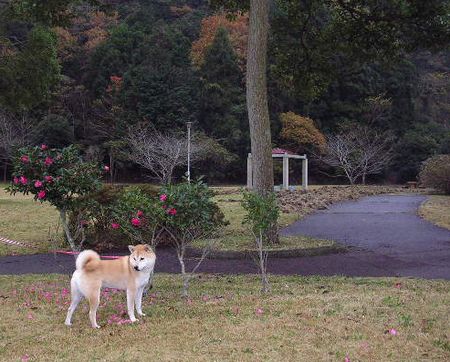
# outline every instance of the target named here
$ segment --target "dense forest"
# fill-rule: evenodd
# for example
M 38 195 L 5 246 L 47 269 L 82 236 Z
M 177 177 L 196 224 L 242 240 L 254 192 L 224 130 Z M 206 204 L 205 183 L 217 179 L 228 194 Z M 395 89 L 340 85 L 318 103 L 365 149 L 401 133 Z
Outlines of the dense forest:
M 101 2 L 56 0 L 40 2 L 12 0 L 0 2 L 0 133 L 0 157 L 6 178 L 9 171 L 9 160 L 16 146 L 44 143 L 54 148 L 76 143 L 86 157 L 110 165 L 113 178 L 119 181 L 142 180 L 144 173 L 131 159 L 126 135 L 131 127 L 144 123 L 161 132 L 185 134 L 187 122 L 193 122 L 193 132 L 212 145 L 214 151 L 195 164 L 193 176 L 205 175 L 210 182 L 232 183 L 245 181 L 246 159 L 250 146 L 245 95 L 245 71 L 248 16 L 244 13 L 231 17 L 210 7 L 207 0 L 114 0 Z M 321 143 L 325 143 L 328 136 L 364 126 L 389 140 L 390 156 L 382 170 L 372 181 L 403 182 L 415 179 L 423 161 L 437 153 L 450 154 L 450 105 L 449 52 L 442 39 L 429 39 L 439 46 L 402 51 L 401 56 L 380 58 L 367 54 L 345 51 L 335 39 L 340 34 L 332 27 L 333 9 L 324 2 L 312 0 L 295 2 L 273 0 L 271 6 L 271 25 L 269 41 L 269 104 L 274 146 L 308 154 L 312 160 L 310 173 L 314 182 L 342 182 L 332 167 L 320 161 Z M 293 137 L 288 128 L 296 122 L 301 129 L 300 136 Z M 185 171 L 180 169 L 177 178 Z

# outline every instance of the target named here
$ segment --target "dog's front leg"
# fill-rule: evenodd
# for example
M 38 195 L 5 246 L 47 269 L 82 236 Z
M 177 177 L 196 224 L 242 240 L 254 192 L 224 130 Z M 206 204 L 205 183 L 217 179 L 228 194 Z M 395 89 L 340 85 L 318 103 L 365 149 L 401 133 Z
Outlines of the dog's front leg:
M 137 291 L 135 301 L 137 313 L 140 316 L 145 316 L 145 315 L 142 311 L 142 299 L 143 295 L 144 287 L 140 287 Z
M 136 289 L 132 288 L 134 289 L 127 289 L 127 304 L 129 319 L 130 317 L 131 322 L 134 322 L 138 321 L 135 316 L 134 311 L 135 302 L 136 294 Z

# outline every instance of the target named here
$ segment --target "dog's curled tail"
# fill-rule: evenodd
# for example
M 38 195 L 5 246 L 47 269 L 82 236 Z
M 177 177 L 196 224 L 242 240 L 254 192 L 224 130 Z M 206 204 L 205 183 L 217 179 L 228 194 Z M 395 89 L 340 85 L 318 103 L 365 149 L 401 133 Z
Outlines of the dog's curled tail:
M 76 269 L 78 270 L 82 270 L 89 263 L 100 261 L 100 256 L 94 251 L 90 250 L 86 250 L 81 252 L 78 256 L 76 260 Z

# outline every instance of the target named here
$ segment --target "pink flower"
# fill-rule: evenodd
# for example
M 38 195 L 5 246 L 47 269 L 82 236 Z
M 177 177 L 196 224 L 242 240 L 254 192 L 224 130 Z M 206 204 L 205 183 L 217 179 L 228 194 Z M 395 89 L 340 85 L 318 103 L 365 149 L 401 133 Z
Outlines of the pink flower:
M 16 185 L 20 184 L 19 183 L 19 179 L 16 177 L 13 178 L 13 183 Z
M 109 170 L 110 172 L 110 167 L 107 165 L 104 166 L 104 171 L 108 172 Z
M 115 223 L 111 223 L 111 228 L 114 229 L 119 229 L 120 225 L 121 224 Z
M 131 222 L 133 226 L 139 226 L 141 224 L 141 220 L 138 218 L 132 218 Z
M 167 205 L 162 205 L 162 208 L 165 209 L 167 208 Z
M 137 212 L 137 217 L 142 217 L 144 215 L 143 211 L 139 210 Z
M 42 144 L 41 146 L 41 150 L 47 150 L 48 148 L 49 147 L 45 144 Z
M 30 360 L 30 356 L 27 354 L 26 354 L 22 356 L 21 359 L 22 362 L 28 362 Z
M 344 360 L 344 362 L 350 362 L 350 359 L 347 354 Z
M 34 184 L 35 188 L 39 188 L 43 186 L 43 183 L 41 181 L 37 180 Z
M 34 318 L 32 314 L 33 313 L 29 313 L 27 317 L 29 320 L 33 320 Z
M 22 155 L 21 158 L 20 158 L 23 163 L 28 163 L 29 161 L 29 157 L 26 155 Z
M 51 166 L 49 165 L 53 164 L 54 161 L 53 160 L 51 157 L 46 157 L 44 163 L 46 166 Z
M 163 202 L 167 200 L 167 195 L 166 194 L 162 194 L 161 196 L 160 194 L 160 201 L 162 201 Z
M 39 199 L 44 199 L 46 196 L 46 192 L 43 190 L 41 190 L 37 195 Z
M 402 287 L 402 283 L 398 282 L 395 284 L 395 288 L 400 289 Z
M 177 210 L 173 208 L 172 208 L 168 210 L 168 214 L 170 215 L 174 215 L 173 216 L 177 214 Z
M 19 181 L 22 185 L 26 185 L 28 182 L 27 178 L 24 176 L 20 176 Z
M 255 312 L 256 315 L 261 316 L 264 312 L 263 308 L 257 308 Z
M 389 334 L 394 336 L 398 334 L 397 330 L 395 329 L 390 329 L 389 332 Z
M 44 180 L 47 182 L 49 182 L 49 183 L 53 181 L 53 177 L 51 176 L 44 176 Z

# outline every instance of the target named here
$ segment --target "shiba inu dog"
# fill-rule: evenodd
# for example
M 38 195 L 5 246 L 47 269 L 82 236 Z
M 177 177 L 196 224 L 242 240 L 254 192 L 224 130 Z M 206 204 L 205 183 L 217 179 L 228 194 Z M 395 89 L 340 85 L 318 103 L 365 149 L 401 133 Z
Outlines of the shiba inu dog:
M 80 253 L 76 260 L 76 269 L 71 279 L 71 304 L 69 308 L 65 322 L 70 327 L 72 316 L 79 303 L 84 297 L 88 299 L 90 308 L 89 317 L 91 324 L 93 328 L 100 328 L 96 319 L 96 314 L 100 301 L 100 293 L 102 287 L 116 288 L 126 290 L 127 296 L 127 304 L 128 314 L 132 323 L 137 321 L 134 312 L 135 306 L 138 316 L 146 316 L 142 311 L 142 297 L 144 289 L 153 274 L 156 257 L 150 246 L 145 244 L 133 246 L 129 245 L 130 255 L 113 260 L 101 260 L 98 254 L 91 250 L 86 250 Z

